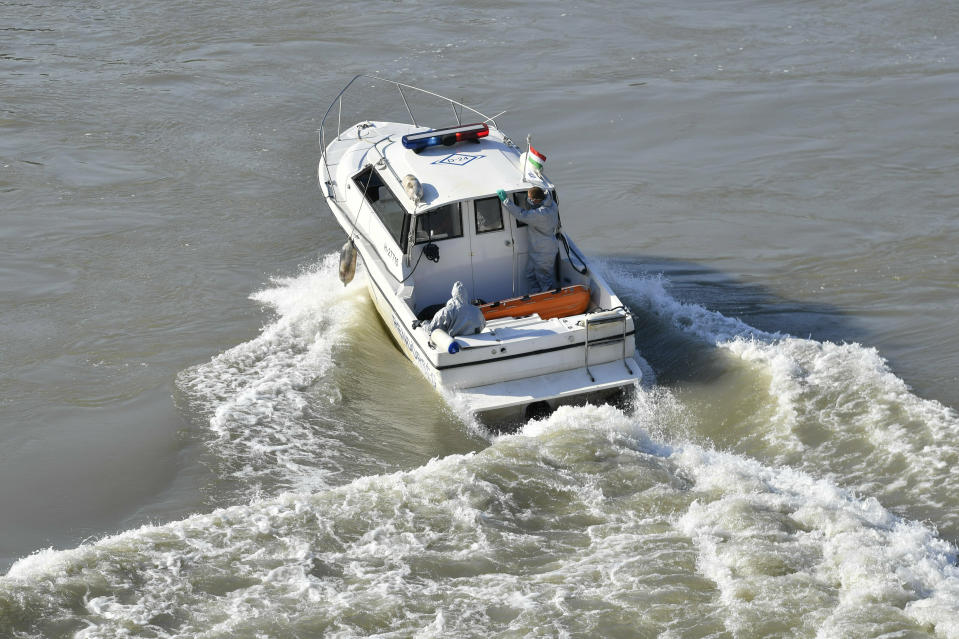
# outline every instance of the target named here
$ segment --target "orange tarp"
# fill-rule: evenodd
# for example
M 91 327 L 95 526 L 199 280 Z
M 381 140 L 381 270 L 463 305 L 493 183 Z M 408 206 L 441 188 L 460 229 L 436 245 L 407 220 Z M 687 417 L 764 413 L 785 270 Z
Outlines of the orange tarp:
M 479 307 L 487 320 L 508 317 L 521 317 L 537 313 L 543 319 L 548 319 L 556 317 L 564 317 L 582 313 L 588 308 L 590 299 L 589 289 L 581 285 L 575 285 L 556 290 L 485 304 Z

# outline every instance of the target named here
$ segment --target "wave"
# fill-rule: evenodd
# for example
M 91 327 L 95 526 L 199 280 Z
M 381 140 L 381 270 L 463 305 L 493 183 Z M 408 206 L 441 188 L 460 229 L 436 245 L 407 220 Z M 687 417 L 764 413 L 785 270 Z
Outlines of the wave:
M 679 301 L 668 292 L 669 282 L 661 276 L 638 275 L 607 263 L 614 285 L 639 302 L 638 312 L 652 314 L 672 330 L 694 337 L 723 358 L 733 372 L 711 389 L 697 388 L 703 407 L 693 429 L 716 444 L 772 464 L 793 466 L 876 498 L 909 518 L 933 521 L 948 538 L 959 539 L 958 476 L 954 471 L 959 459 L 959 416 L 953 408 L 916 396 L 902 379 L 896 376 L 876 349 L 856 343 L 836 343 L 767 332 L 696 304 Z M 735 406 L 720 423 L 710 402 Z
M 676 398 L 663 389 L 642 393 L 632 416 L 608 406 L 563 408 L 547 419 L 528 423 L 519 434 L 498 437 L 483 451 L 437 459 L 413 470 L 362 478 L 345 485 L 312 493 L 290 493 L 160 526 L 145 527 L 65 551 L 43 551 L 16 563 L 0 581 L 0 633 L 13 637 L 226 636 L 480 636 L 492 633 L 543 636 L 678 636 L 735 635 L 841 636 L 890 633 L 959 637 L 959 577 L 955 547 L 936 537 L 929 527 L 897 517 L 871 498 L 863 500 L 829 482 L 792 469 L 770 467 L 745 457 L 693 445 L 668 445 L 649 437 L 649 429 L 683 416 Z
M 877 350 L 854 343 L 836 343 L 759 330 L 740 320 L 673 297 L 665 277 L 642 275 L 613 263 L 600 264 L 616 289 L 629 298 L 639 315 L 657 317 L 659 331 L 690 336 L 723 361 L 721 378 L 681 394 L 688 418 L 669 433 L 660 428 L 653 434 L 664 441 L 712 444 L 774 465 L 795 467 L 863 494 L 872 495 L 904 517 L 932 522 L 947 539 L 959 539 L 959 477 L 951 471 L 959 461 L 959 417 L 953 409 L 916 396 L 890 369 Z M 361 277 L 344 289 L 335 277 L 336 255 L 329 255 L 296 277 L 275 279 L 272 286 L 250 296 L 276 314 L 259 336 L 179 375 L 178 385 L 205 421 L 216 474 L 238 484 L 236 499 L 245 502 L 251 494 L 322 488 L 358 476 L 345 467 L 354 465 L 373 473 L 383 465 L 358 459 L 350 434 L 358 415 L 342 413 L 341 383 L 357 384 L 336 379 L 336 351 L 356 329 L 356 317 L 370 312 Z M 422 383 L 423 396 L 409 403 L 396 396 L 388 402 L 400 420 L 428 409 L 460 424 L 469 436 L 491 437 L 470 415 L 454 393 L 446 393 L 446 406 Z M 350 357 L 353 377 L 369 377 L 382 361 L 382 352 Z M 358 341 L 385 342 L 380 335 L 368 335 Z M 363 419 L 389 419 L 377 411 Z M 652 369 L 644 362 L 647 380 L 655 377 Z
M 208 440 L 218 475 L 241 484 L 244 497 L 255 491 L 275 492 L 278 488 L 322 488 L 328 486 L 329 476 L 339 471 L 346 452 L 336 435 L 345 425 L 325 418 L 323 410 L 310 410 L 316 402 L 336 403 L 340 393 L 329 375 L 334 364 L 334 352 L 366 297 L 362 276 L 344 288 L 337 279 L 337 255 L 328 255 L 296 276 L 274 278 L 271 286 L 250 296 L 275 315 L 257 337 L 228 350 L 204 364 L 183 371 L 177 378 L 177 387 L 187 397 L 190 408 L 201 416 L 212 439 Z
M 953 509 L 934 503 L 949 496 L 948 466 L 956 418 L 951 410 L 913 395 L 873 349 L 769 333 L 669 295 L 664 279 L 611 272 L 610 279 L 647 313 L 719 354 L 731 367 L 715 385 L 738 409 L 711 423 L 708 391 L 659 386 L 642 388 L 628 414 L 609 406 L 565 407 L 511 435 L 491 436 L 483 450 L 440 457 L 411 469 L 336 482 L 331 479 L 355 454 L 335 427 L 340 386 L 332 378 L 337 350 L 366 301 L 361 285 L 333 286 L 333 255 L 294 278 L 283 278 L 253 296 L 276 314 L 257 337 L 181 374 L 177 384 L 209 423 L 211 456 L 222 461 L 218 471 L 239 484 L 242 503 L 160 526 L 143 527 L 67 550 L 45 550 L 16 562 L 0 581 L 0 635 L 26 638 L 281 636 L 384 637 L 510 634 L 541 636 L 839 636 L 899 634 L 959 637 L 959 572 L 956 547 L 915 514 L 927 509 L 948 526 Z

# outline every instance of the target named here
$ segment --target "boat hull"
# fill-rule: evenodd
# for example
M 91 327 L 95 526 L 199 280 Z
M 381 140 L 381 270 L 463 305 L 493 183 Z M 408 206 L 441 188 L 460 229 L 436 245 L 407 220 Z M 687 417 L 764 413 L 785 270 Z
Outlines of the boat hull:
M 521 356 L 520 360 L 481 362 L 448 370 L 440 370 L 423 356 L 413 333 L 405 327 L 383 292 L 372 280 L 368 279 L 368 291 L 374 307 L 397 347 L 411 361 L 438 392 L 455 393 L 464 399 L 471 412 L 488 425 L 502 430 L 511 429 L 528 419 L 545 416 L 560 406 L 609 403 L 627 404 L 641 379 L 639 367 L 632 356 L 618 359 L 617 344 L 608 344 L 593 354 L 602 363 L 585 365 L 582 349 L 570 348 L 564 366 L 568 369 L 556 372 L 557 352 L 534 353 Z M 480 380 L 482 384 L 469 384 L 468 380 Z
M 356 76 L 331 104 L 319 127 L 323 151 L 318 168 L 319 185 L 329 207 L 351 240 L 340 264 L 344 280 L 348 280 L 354 244 L 365 267 L 370 297 L 388 332 L 403 353 L 444 397 L 466 398 L 467 407 L 485 422 L 505 417 L 538 415 L 561 404 L 605 400 L 620 389 L 635 387 L 641 375 L 634 359 L 634 322 L 628 310 L 565 234 L 555 267 L 555 280 L 563 289 L 532 295 L 522 274 L 530 259 L 531 229 L 500 203 L 504 192 L 517 203 L 535 183 L 555 201 L 555 187 L 544 175 L 526 171 L 518 148 L 486 115 L 434 93 L 375 77 Z M 442 106 L 457 105 L 478 115 L 487 134 L 479 138 L 414 149 L 406 143 L 423 137 L 422 124 L 362 119 L 343 129 L 340 125 L 345 92 L 352 86 L 369 88 L 370 83 L 405 97 L 405 90 L 440 99 Z M 494 302 L 486 309 L 486 326 L 480 332 L 453 336 L 456 348 L 437 348 L 421 321 L 449 302 L 450 290 L 460 283 L 475 295 Z

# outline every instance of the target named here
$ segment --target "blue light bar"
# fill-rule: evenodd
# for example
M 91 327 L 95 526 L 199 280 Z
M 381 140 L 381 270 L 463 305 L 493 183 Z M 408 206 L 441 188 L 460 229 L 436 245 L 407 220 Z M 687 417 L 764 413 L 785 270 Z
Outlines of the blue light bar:
M 450 146 L 460 141 L 469 140 L 478 142 L 480 138 L 485 137 L 489 134 L 488 124 L 483 123 L 465 125 L 439 129 L 406 135 L 402 136 L 402 143 L 405 148 L 410 149 L 417 153 L 428 147 L 441 145 Z

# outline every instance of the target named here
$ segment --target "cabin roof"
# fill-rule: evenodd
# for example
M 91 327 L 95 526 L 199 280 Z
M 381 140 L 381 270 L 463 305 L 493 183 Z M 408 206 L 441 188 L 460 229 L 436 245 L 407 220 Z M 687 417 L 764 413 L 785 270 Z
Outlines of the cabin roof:
M 379 173 L 412 212 L 413 206 L 402 186 L 402 179 L 409 174 L 414 175 L 423 187 L 423 200 L 415 212 L 421 212 L 452 202 L 494 195 L 499 188 L 508 191 L 524 190 L 534 185 L 550 187 L 549 182 L 529 171 L 524 182 L 520 160 L 520 151 L 506 143 L 504 136 L 499 130 L 491 127 L 489 135 L 478 142 L 460 142 L 450 146 L 434 146 L 417 153 L 404 147 L 401 142 L 403 135 L 431 130 L 427 127 L 418 127 L 408 124 L 381 122 L 360 123 L 362 137 L 357 139 L 355 126 L 340 138 L 355 140 L 351 150 L 344 154 L 351 176 L 369 163 L 376 164 L 382 154 L 390 167 L 377 166 Z

